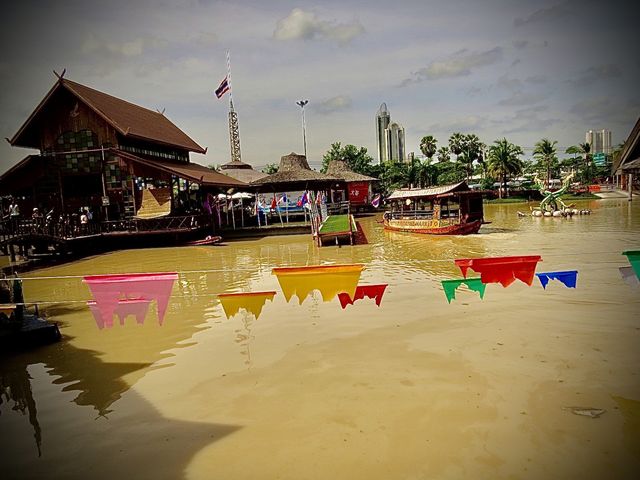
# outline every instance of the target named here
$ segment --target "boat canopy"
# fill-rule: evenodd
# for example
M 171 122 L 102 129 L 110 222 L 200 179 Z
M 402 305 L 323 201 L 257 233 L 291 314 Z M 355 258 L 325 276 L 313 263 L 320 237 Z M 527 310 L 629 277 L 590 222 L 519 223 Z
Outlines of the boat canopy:
M 388 198 L 388 200 L 403 200 L 409 198 L 415 198 L 419 197 L 424 198 L 433 198 L 444 195 L 461 192 L 468 192 L 470 189 L 466 182 L 463 181 L 455 184 L 433 187 L 424 189 L 400 189 L 393 192 Z

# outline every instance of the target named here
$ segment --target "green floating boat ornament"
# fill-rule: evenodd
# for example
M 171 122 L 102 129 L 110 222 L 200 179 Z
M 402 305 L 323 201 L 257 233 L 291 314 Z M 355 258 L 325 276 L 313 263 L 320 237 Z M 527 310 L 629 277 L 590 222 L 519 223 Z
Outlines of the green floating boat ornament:
M 629 250 L 621 253 L 627 257 L 638 279 L 640 279 L 640 250 Z
M 463 284 L 465 284 L 469 290 L 475 291 L 479 293 L 480 298 L 483 299 L 486 287 L 486 284 L 482 283 L 481 278 L 469 278 L 467 279 L 461 279 L 443 280 L 441 281 L 448 303 L 451 303 L 451 300 L 455 299 L 455 293 L 458 288 Z

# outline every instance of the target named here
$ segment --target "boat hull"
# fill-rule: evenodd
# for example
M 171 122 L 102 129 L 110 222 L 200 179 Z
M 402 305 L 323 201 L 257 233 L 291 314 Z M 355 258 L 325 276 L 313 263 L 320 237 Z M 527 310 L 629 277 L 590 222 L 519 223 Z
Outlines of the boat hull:
M 462 224 L 457 224 L 442 226 L 436 226 L 430 221 L 419 220 L 415 221 L 411 220 L 392 220 L 384 219 L 383 225 L 386 230 L 433 235 L 458 235 L 477 234 L 482 224 L 480 220 Z

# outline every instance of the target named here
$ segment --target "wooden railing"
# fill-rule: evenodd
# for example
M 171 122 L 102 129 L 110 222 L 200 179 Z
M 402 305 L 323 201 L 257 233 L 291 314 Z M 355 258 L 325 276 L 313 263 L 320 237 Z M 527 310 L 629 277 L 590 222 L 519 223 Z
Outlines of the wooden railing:
M 48 236 L 63 240 L 96 235 L 116 233 L 133 233 L 138 232 L 194 230 L 210 224 L 210 217 L 205 215 L 193 214 L 180 216 L 162 217 L 154 219 L 128 219 L 115 221 L 91 222 L 84 224 L 80 224 L 73 222 L 51 221 L 47 222 L 43 219 L 13 220 L 4 220 L 0 222 L 0 242 L 5 242 L 15 237 L 34 236 Z

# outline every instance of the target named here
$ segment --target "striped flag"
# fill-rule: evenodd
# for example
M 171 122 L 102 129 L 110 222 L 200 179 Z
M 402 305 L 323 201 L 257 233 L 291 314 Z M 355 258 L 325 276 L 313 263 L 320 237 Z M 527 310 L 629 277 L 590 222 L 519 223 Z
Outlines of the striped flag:
M 378 208 L 380 203 L 381 197 L 381 195 L 380 194 L 376 194 L 373 199 L 372 198 L 371 204 L 374 208 Z
M 228 76 L 225 76 L 225 77 L 222 81 L 219 86 L 216 90 L 215 93 L 218 99 L 220 99 L 225 93 L 229 91 L 229 87 Z

